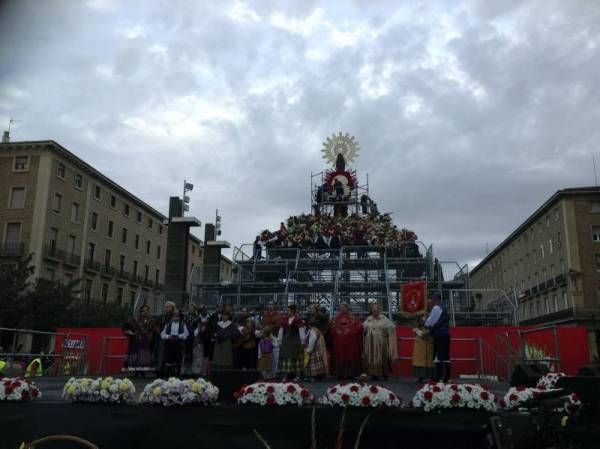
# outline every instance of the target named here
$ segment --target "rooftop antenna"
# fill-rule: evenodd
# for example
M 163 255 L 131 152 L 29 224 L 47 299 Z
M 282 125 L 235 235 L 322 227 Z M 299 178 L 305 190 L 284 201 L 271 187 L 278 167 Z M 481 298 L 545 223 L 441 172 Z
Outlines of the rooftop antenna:
M 594 173 L 595 181 L 595 186 L 598 186 L 598 182 L 597 171 L 596 166 L 595 155 L 592 156 L 593 162 Z
M 9 117 L 9 122 L 8 131 L 10 135 L 11 125 L 17 122 L 21 122 L 22 120 L 13 119 L 12 116 L 10 119 Z

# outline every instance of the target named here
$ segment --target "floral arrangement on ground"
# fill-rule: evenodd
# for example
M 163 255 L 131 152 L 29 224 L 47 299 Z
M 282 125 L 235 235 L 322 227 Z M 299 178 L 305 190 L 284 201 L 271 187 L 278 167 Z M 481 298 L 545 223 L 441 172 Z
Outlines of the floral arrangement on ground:
M 0 380 L 0 401 L 12 401 L 17 402 L 30 400 L 41 397 L 42 395 L 39 389 L 34 382 L 28 380 L 24 380 L 20 378 L 14 378 L 2 377 Z
M 506 409 L 514 409 L 520 407 L 530 400 L 535 399 L 541 394 L 546 393 L 553 390 L 542 389 L 538 388 L 530 388 L 519 386 L 517 387 L 511 387 L 500 402 L 501 406 Z M 564 404 L 562 408 L 555 409 L 555 411 L 571 413 L 580 408 L 582 404 L 576 394 L 572 393 L 564 396 Z
M 202 405 L 212 405 L 217 402 L 219 394 L 219 388 L 203 378 L 182 380 L 172 377 L 167 380 L 161 379 L 157 379 L 145 386 L 140 396 L 140 403 L 165 406 Z
M 555 389 L 557 383 L 560 378 L 565 377 L 565 374 L 561 372 L 549 372 L 540 378 L 537 383 L 536 388 L 543 390 Z
M 250 385 L 244 385 L 235 394 L 238 404 L 251 404 L 263 406 L 274 406 L 295 405 L 299 406 L 313 404 L 314 398 L 310 391 L 301 384 L 288 382 L 258 382 Z
M 116 378 L 111 377 L 99 378 L 94 379 L 90 378 L 72 378 L 68 380 L 63 389 L 62 397 L 73 402 L 114 403 L 130 403 L 135 401 L 135 387 L 129 379 L 125 378 Z
M 432 382 L 426 384 L 421 388 L 417 392 L 409 404 L 409 407 L 422 408 L 426 411 L 445 409 L 455 409 L 464 408 L 489 411 L 497 411 L 497 406 L 495 400 L 495 395 L 491 393 L 488 389 L 478 384 L 454 384 L 436 383 Z
M 402 402 L 400 398 L 390 390 L 381 386 L 371 385 L 364 383 L 344 383 L 328 388 L 324 396 L 320 398 L 319 403 L 323 405 L 346 407 L 400 407 Z

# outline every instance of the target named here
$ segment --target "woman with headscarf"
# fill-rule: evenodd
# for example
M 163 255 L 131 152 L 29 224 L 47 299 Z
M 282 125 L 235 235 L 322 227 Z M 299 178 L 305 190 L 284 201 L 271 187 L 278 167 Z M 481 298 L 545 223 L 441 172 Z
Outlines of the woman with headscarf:
M 140 309 L 140 313 L 137 319 L 133 317 L 131 320 L 124 324 L 122 329 L 128 340 L 128 347 L 122 371 L 133 372 L 135 376 L 145 377 L 145 373 L 155 369 L 153 352 L 156 341 L 156 323 L 150 315 L 150 309 L 148 305 L 143 305 Z
M 395 331 L 396 327 L 392 321 L 380 313 L 378 305 L 374 304 L 371 308 L 371 314 L 365 321 L 363 325 L 365 333 L 364 346 L 364 358 L 366 373 L 371 376 L 373 380 L 377 380 L 380 376 L 387 380 L 392 371 L 392 362 L 397 356 L 397 339 Z
M 336 376 L 340 379 L 348 379 L 358 377 L 362 371 L 362 362 L 361 358 L 362 352 L 362 323 L 350 312 L 348 303 L 341 303 L 339 311 L 334 318 L 331 324 L 330 329 L 333 345 L 332 357 L 333 371 Z

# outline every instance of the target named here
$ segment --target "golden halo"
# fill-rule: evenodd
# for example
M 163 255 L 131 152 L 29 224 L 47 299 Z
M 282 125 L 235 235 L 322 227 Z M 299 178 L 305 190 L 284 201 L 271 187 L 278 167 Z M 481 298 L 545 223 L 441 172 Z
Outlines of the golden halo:
M 340 131 L 338 134 L 334 134 L 325 141 L 322 148 L 323 158 L 335 165 L 338 154 L 342 154 L 346 162 L 349 163 L 353 161 L 358 156 L 359 145 L 357 139 L 353 136 L 351 136 L 347 133 L 343 134 Z

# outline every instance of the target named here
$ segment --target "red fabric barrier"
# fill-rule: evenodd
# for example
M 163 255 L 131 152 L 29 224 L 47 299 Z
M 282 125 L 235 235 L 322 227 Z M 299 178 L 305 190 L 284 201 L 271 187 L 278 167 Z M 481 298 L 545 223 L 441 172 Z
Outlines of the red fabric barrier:
M 510 342 L 513 353 L 518 352 L 519 344 L 518 330 L 524 331 L 522 339 L 523 343 L 540 350 L 549 357 L 554 357 L 554 335 L 552 330 L 537 330 L 527 333 L 533 328 L 507 327 L 458 327 L 449 329 L 452 337 L 451 356 L 453 363 L 453 376 L 464 374 L 475 374 L 480 371 L 479 350 L 479 342 L 480 338 L 501 356 L 505 356 L 507 351 L 503 342 Z M 127 343 L 120 328 L 61 328 L 56 332 L 73 334 L 71 341 L 77 340 L 76 334 L 87 334 L 87 355 L 90 374 L 97 374 L 102 365 L 104 373 L 116 374 L 120 372 L 127 347 Z M 561 361 L 560 370 L 574 376 L 581 365 L 590 363 L 587 329 L 583 327 L 566 327 L 557 327 L 558 346 Z M 408 377 L 412 375 L 413 332 L 411 327 L 397 326 L 399 360 L 395 362 L 394 375 Z M 56 338 L 56 353 L 59 353 L 64 339 Z M 104 361 L 102 363 L 102 348 L 104 337 L 107 337 Z

